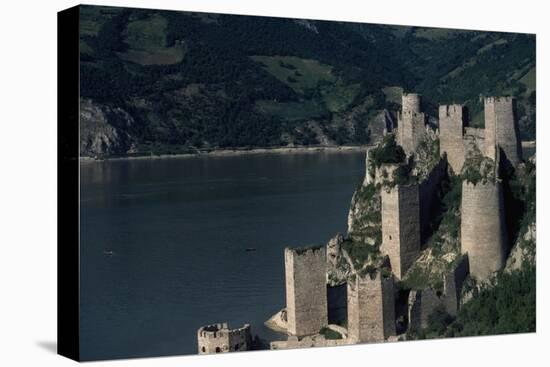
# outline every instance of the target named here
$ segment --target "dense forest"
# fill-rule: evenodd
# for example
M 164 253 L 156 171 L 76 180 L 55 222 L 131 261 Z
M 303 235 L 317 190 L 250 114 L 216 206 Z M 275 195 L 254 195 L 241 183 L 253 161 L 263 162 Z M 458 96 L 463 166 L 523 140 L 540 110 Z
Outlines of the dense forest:
M 469 106 L 474 126 L 483 123 L 481 95 L 512 95 L 518 98 L 521 135 L 526 140 L 535 139 L 535 39 L 533 35 L 274 18 L 87 6 L 81 6 L 80 28 L 81 96 L 90 106 L 92 116 L 102 115 L 102 125 L 91 119 L 82 119 L 84 154 L 93 155 L 166 153 L 232 147 L 262 147 L 288 145 L 327 145 L 366 144 L 380 137 L 381 126 L 380 113 L 386 109 L 390 117 L 398 109 L 402 90 L 419 92 L 424 95 L 425 110 L 434 117 L 438 103 L 463 102 Z

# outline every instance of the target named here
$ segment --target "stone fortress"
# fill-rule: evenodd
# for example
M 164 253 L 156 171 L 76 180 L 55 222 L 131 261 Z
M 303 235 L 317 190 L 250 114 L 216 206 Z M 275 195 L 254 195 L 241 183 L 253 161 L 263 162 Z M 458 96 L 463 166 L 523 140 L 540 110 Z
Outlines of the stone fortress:
M 248 350 L 251 344 L 251 338 L 250 325 L 246 324 L 241 328 L 235 329 L 229 329 L 227 323 L 221 324 L 214 324 L 201 327 L 197 332 L 198 348 L 198 353 L 201 354 L 224 353 L 244 350 Z
M 386 130 L 385 135 L 393 137 L 406 156 L 405 163 L 386 163 L 374 165 L 370 156 L 374 147 L 367 149 L 365 180 L 352 199 L 347 236 L 337 235 L 324 247 L 284 249 L 285 269 L 286 307 L 265 322 L 268 327 L 287 335 L 287 340 L 270 342 L 271 349 L 281 349 L 405 340 L 407 333 L 427 328 L 429 316 L 438 308 L 455 317 L 460 306 L 463 284 L 468 277 L 479 284 L 487 283 L 505 264 L 509 248 L 504 215 L 505 204 L 499 174 L 501 163 L 516 167 L 523 161 L 514 99 L 510 97 L 488 97 L 484 99 L 485 129 L 469 127 L 468 112 L 464 105 L 456 104 L 439 106 L 439 127 L 434 130 L 428 123 L 428 117 L 422 110 L 422 97 L 413 93 L 402 95 L 402 110 L 397 116 L 397 125 Z M 479 182 L 472 182 L 462 174 L 462 192 L 459 214 L 461 220 L 457 252 L 445 254 L 450 259 L 437 275 L 440 286 L 424 285 L 397 286 L 399 282 L 411 279 L 410 273 L 432 255 L 425 251 L 437 188 L 447 174 L 460 173 L 468 169 L 467 163 L 473 160 L 483 174 Z M 199 328 L 199 354 L 246 349 L 247 342 L 236 343 L 229 335 L 235 333 L 246 341 L 249 327 L 232 331 L 218 326 Z M 364 263 L 354 261 L 344 246 L 346 240 L 363 242 L 364 248 L 371 249 L 378 245 L 378 254 L 370 253 Z M 414 168 L 417 179 L 410 182 L 398 182 L 391 178 L 415 159 L 417 164 Z M 361 192 L 377 186 L 379 194 L 360 204 Z M 437 144 L 436 157 L 428 158 L 422 151 L 432 143 Z M 380 218 L 378 223 L 358 218 L 360 210 L 369 212 L 368 218 Z

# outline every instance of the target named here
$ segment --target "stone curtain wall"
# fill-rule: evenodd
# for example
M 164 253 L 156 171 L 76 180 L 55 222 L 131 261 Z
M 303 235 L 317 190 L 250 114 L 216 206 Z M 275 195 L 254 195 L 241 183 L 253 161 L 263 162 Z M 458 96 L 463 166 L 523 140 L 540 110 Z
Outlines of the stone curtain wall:
M 451 105 L 443 105 L 439 106 L 439 120 L 440 142 L 440 152 L 442 156 L 446 151 L 447 155 L 447 160 L 453 171 L 457 174 L 461 172 L 465 158 L 465 149 L 463 140 L 463 136 L 465 121 L 464 107 L 459 104 L 455 104 Z
M 395 325 L 395 310 L 394 281 L 392 275 L 385 279 L 378 271 L 372 280 L 368 273 L 363 277 L 356 275 L 354 280 L 348 281 L 348 338 L 355 343 L 360 342 L 381 342 L 396 334 Z
M 479 280 L 486 280 L 495 272 L 503 268 L 505 260 L 506 238 L 504 216 L 503 195 L 500 183 L 477 183 L 477 185 L 464 181 L 462 186 L 461 225 L 461 251 L 468 254 L 469 262 L 469 268 L 471 276 Z
M 408 313 L 409 325 L 409 330 L 415 332 L 428 327 L 429 321 L 429 316 L 437 309 L 441 309 L 453 317 L 457 315 L 459 305 L 460 295 L 464 281 L 468 273 L 468 259 L 465 255 L 453 269 L 443 275 L 443 282 L 444 286 L 443 291 L 439 291 L 429 288 L 418 290 L 411 290 L 408 301 L 409 305 Z
M 231 330 L 229 333 L 230 351 L 237 351 L 248 350 L 251 344 L 252 339 L 251 338 L 251 331 L 249 325 L 245 325 L 243 328 Z
M 413 185 L 409 186 L 398 186 L 387 192 L 384 188 L 381 193 L 382 211 L 382 244 L 380 249 L 382 253 L 389 256 L 392 271 L 398 279 L 401 279 L 407 270 L 415 260 L 420 250 L 420 219 L 419 196 L 419 189 L 418 185 Z
M 301 249 L 285 248 L 285 268 L 288 332 L 293 335 L 301 336 L 314 334 L 319 332 L 321 328 L 325 327 L 328 323 L 327 306 L 327 297 L 326 274 L 327 268 L 325 250 L 324 246 L 319 248 Z
M 304 348 L 319 347 L 336 346 L 347 345 L 352 344 L 349 339 L 326 339 L 321 335 L 317 335 L 315 336 L 307 336 L 300 339 L 295 336 L 289 336 L 286 341 L 274 341 L 270 342 L 270 350 L 289 349 Z

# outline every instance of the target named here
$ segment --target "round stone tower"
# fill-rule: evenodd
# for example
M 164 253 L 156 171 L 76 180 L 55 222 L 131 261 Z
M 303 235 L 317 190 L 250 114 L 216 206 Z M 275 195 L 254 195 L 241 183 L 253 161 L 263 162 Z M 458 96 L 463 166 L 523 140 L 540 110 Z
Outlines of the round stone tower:
M 494 183 L 490 182 L 473 184 L 464 180 L 462 187 L 461 230 L 461 251 L 468 254 L 470 275 L 479 280 L 486 280 L 495 272 L 502 269 L 505 263 L 506 234 L 504 216 L 503 194 L 500 182 Z
M 402 96 L 402 110 L 403 114 L 408 113 L 406 112 L 416 113 L 420 113 L 421 111 L 421 96 L 420 94 L 412 93 L 403 93 Z
M 224 353 L 236 351 L 240 351 L 249 349 L 251 342 L 250 324 L 245 324 L 242 328 L 234 329 L 229 329 L 227 323 L 215 324 L 204 326 L 198 329 L 197 336 L 199 354 Z

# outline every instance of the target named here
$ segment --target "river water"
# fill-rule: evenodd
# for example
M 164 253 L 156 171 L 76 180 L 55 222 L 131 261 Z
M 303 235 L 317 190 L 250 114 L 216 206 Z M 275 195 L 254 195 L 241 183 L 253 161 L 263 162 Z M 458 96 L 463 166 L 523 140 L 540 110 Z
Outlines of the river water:
M 338 231 L 345 232 L 349 205 L 353 192 L 364 176 L 364 154 L 359 152 L 317 152 L 306 153 L 109 161 L 81 164 L 81 357 L 87 360 L 197 353 L 196 331 L 201 325 L 227 321 L 232 328 L 250 322 L 253 333 L 267 340 L 283 338 L 265 327 L 262 323 L 285 305 L 283 248 L 324 243 Z

